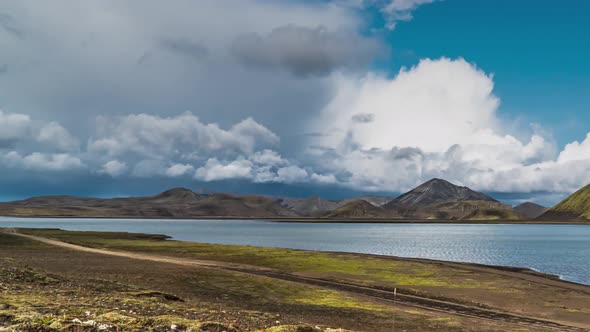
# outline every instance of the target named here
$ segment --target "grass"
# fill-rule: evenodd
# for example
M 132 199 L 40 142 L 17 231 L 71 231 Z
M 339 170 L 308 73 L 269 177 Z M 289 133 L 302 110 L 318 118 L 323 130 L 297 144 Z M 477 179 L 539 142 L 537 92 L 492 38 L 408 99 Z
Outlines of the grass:
M 180 330 L 203 331 L 238 331 L 227 321 L 236 322 L 243 326 L 244 320 L 248 320 L 261 327 L 275 325 L 276 315 L 260 312 L 255 312 L 224 310 L 222 315 L 214 306 L 204 304 L 197 308 L 173 295 L 103 280 L 72 278 L 46 274 L 32 269 L 19 267 L 18 262 L 8 259 L 0 259 L 0 331 L 4 331 L 1 326 L 9 326 L 11 331 L 50 331 L 67 330 L 76 326 L 89 328 L 102 326 L 106 331 L 114 330 L 118 327 L 133 331 L 164 330 L 175 324 Z M 227 293 L 240 296 L 268 294 L 262 301 L 271 301 L 275 304 L 299 303 L 317 307 L 326 306 L 343 309 L 352 309 L 386 311 L 388 308 L 350 297 L 334 291 L 319 290 L 309 287 L 265 280 L 259 277 L 254 280 L 243 279 L 241 276 L 230 281 L 210 278 L 208 282 L 224 289 L 217 294 Z M 215 322 L 208 319 L 226 316 L 222 322 Z M 244 286 L 238 288 L 238 283 Z
M 581 217 L 590 220 L 590 185 L 587 185 L 570 196 L 548 211 L 553 212 L 557 212 L 569 214 Z
M 398 287 L 439 287 L 480 288 L 485 285 L 474 279 L 465 278 L 469 271 L 464 270 L 450 271 L 438 268 L 433 264 L 405 261 L 396 261 L 391 259 L 375 257 L 361 257 L 354 255 L 272 248 L 264 248 L 248 246 L 220 245 L 174 241 L 163 241 L 164 236 L 144 238 L 141 234 L 90 232 L 65 232 L 57 230 L 28 230 L 24 232 L 54 238 L 64 241 L 99 248 L 150 253 L 253 265 L 300 273 L 325 273 L 337 275 L 342 278 L 370 284 L 383 283 Z
M 398 308 L 359 296 L 333 290 L 267 278 L 215 270 L 155 264 L 148 262 L 77 252 L 6 234 L 0 233 L 0 331 L 96 331 L 103 328 L 107 331 L 168 331 L 173 324 L 181 331 L 295 331 L 299 332 L 344 331 L 337 329 L 328 329 L 325 325 L 352 327 L 361 330 L 387 330 L 379 326 L 395 317 L 400 327 L 409 331 L 437 330 L 453 332 L 462 330 L 443 321 L 429 321 L 422 318 L 440 318 L 440 314 L 417 317 Z M 141 241 L 167 241 L 157 240 L 136 240 Z
M 526 279 L 514 278 L 443 263 L 352 254 L 181 242 L 168 240 L 162 235 L 96 232 L 69 232 L 57 230 L 29 230 L 21 232 L 91 247 L 194 259 L 253 265 L 318 278 L 385 287 L 397 287 L 423 294 L 470 303 L 515 310 L 520 314 L 584 322 L 590 309 L 590 298 L 584 294 L 532 283 Z M 402 309 L 342 292 L 273 279 L 225 271 L 167 266 L 168 271 L 150 271 L 154 263 L 131 260 L 133 266 L 123 265 L 120 258 L 109 258 L 112 263 L 108 266 L 106 256 L 86 254 L 81 262 L 86 265 L 75 270 L 69 265 L 77 252 L 61 249 L 64 253 L 47 255 L 50 260 L 60 260 L 66 266 L 61 269 L 77 277 L 93 274 L 112 280 L 124 280 L 135 287 L 116 290 L 126 307 L 151 308 L 148 304 L 160 301 L 164 304 L 154 316 L 175 316 L 174 312 L 164 311 L 184 306 L 195 301 L 209 310 L 219 303 L 240 303 L 242 309 L 261 310 L 265 312 L 292 311 L 323 317 L 327 313 L 337 312 L 341 320 L 350 317 L 371 317 L 368 321 L 379 321 L 392 315 L 401 319 L 406 327 L 441 325 L 441 331 L 466 328 L 464 322 L 447 316 L 433 315 L 419 309 Z M 0 233 L 0 251 L 16 247 L 21 249 L 13 254 L 19 258 L 27 250 L 36 250 L 34 255 L 57 248 L 25 239 Z M 54 276 L 36 272 L 17 279 L 24 281 L 30 278 L 34 284 L 51 283 Z M 44 303 L 48 300 L 30 295 L 28 304 L 21 307 L 31 307 L 33 303 Z M 43 259 L 37 259 L 47 268 L 59 269 Z M 66 252 L 73 257 L 64 258 Z M 85 260 L 93 258 L 94 264 Z

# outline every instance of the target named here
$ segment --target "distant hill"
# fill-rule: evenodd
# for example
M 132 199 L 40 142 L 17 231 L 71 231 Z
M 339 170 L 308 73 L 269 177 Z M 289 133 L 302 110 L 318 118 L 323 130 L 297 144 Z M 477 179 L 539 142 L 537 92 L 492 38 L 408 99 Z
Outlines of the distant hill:
M 439 203 L 428 206 L 398 207 L 393 209 L 405 218 L 412 219 L 454 220 L 521 220 L 526 218 L 512 210 L 510 206 L 499 202 L 487 201 L 451 201 L 449 202 Z
M 486 195 L 441 179 L 433 179 L 396 198 L 377 196 L 367 196 L 338 200 L 327 199 L 314 195 L 307 198 L 296 198 L 280 196 L 261 196 L 220 193 L 212 191 L 193 191 L 186 188 L 174 188 L 153 196 L 141 197 L 128 197 L 107 199 L 67 196 L 49 196 L 35 197 L 19 201 L 0 203 L 0 215 L 9 216 L 38 216 L 171 218 L 229 217 L 244 218 L 275 218 L 290 217 L 382 219 L 417 219 L 460 220 L 510 220 L 531 219 L 542 207 L 531 204 L 524 204 L 516 210 Z M 576 217 L 576 213 L 568 212 L 564 218 Z
M 402 195 L 383 206 L 386 208 L 405 207 L 421 207 L 430 206 L 434 204 L 455 201 L 486 201 L 497 202 L 496 200 L 482 193 L 477 192 L 465 187 L 455 185 L 445 180 L 439 179 L 433 179 Z
M 325 199 L 322 198 L 317 195 L 313 195 L 306 199 L 299 200 L 293 203 L 291 209 L 301 215 L 315 216 L 324 214 L 326 212 L 331 211 L 335 209 L 341 205 L 338 201 Z
M 356 200 L 363 200 L 375 206 L 382 206 L 390 202 L 396 198 L 397 197 L 385 196 L 360 196 L 362 197 L 357 197 L 348 199 L 340 200 L 339 202 L 340 206 L 352 202 Z
M 587 185 L 570 196 L 537 218 L 543 220 L 553 220 L 557 221 L 570 220 L 590 220 L 590 185 Z
M 42 196 L 19 201 L 0 203 L 0 215 L 13 216 L 70 216 L 93 217 L 139 217 L 188 218 L 208 216 L 239 217 L 297 217 L 297 213 L 284 207 L 270 199 L 258 196 L 245 196 L 237 197 L 225 194 L 198 194 L 184 188 L 175 188 L 153 196 L 104 199 L 67 196 Z
M 381 207 L 373 205 L 371 203 L 361 199 L 357 199 L 349 202 L 324 215 L 324 217 L 331 218 L 373 218 L 378 219 L 389 218 L 393 217 L 392 211 L 388 211 Z
M 371 204 L 371 205 L 379 207 L 393 200 L 396 197 L 378 196 L 365 196 L 339 200 L 323 198 L 317 195 L 313 195 L 307 198 L 282 197 L 280 196 L 264 196 L 274 200 L 283 206 L 294 211 L 303 216 L 309 216 L 318 217 L 335 210 L 349 203 L 359 200 L 363 200 Z
M 530 219 L 534 219 L 540 216 L 548 210 L 548 208 L 541 205 L 530 202 L 526 202 L 512 208 L 514 211 Z

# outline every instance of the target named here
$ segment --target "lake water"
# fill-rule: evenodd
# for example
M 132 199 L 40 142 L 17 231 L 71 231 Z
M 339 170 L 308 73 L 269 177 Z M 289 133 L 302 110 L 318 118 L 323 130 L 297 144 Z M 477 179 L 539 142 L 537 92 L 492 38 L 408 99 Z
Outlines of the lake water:
M 395 256 L 423 258 L 497 265 L 526 267 L 547 273 L 559 275 L 566 280 L 590 284 L 590 225 L 513 225 L 419 224 L 362 224 L 340 223 L 321 224 L 303 223 L 281 223 L 258 221 L 220 220 L 137 220 L 115 219 L 26 219 L 0 217 L 0 227 L 17 227 L 56 228 L 71 230 L 120 231 L 165 234 L 178 240 L 224 244 L 235 244 L 315 250 L 365 253 Z

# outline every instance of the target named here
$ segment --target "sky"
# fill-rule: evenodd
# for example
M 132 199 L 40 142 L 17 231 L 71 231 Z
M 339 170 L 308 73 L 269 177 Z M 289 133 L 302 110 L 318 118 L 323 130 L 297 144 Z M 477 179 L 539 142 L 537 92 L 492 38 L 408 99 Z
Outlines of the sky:
M 367 194 L 396 195 L 436 176 L 481 191 L 512 204 L 529 200 L 550 206 L 590 182 L 590 47 L 588 41 L 590 3 L 584 1 L 500 0 L 262 0 L 90 1 L 60 0 L 44 3 L 32 0 L 3 0 L 0 9 L 0 201 L 39 195 L 62 194 L 104 197 L 153 194 L 172 187 L 301 197 L 317 194 L 333 199 Z

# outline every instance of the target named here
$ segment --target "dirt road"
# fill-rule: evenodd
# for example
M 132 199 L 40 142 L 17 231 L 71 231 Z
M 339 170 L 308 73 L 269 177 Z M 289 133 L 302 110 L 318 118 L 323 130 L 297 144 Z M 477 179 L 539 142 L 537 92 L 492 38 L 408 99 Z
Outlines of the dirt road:
M 165 256 L 108 250 L 81 246 L 52 239 L 19 233 L 13 229 L 4 231 L 13 235 L 72 250 L 90 253 L 120 257 L 162 263 L 203 268 L 208 268 L 224 270 L 300 283 L 362 295 L 385 301 L 456 315 L 509 323 L 524 326 L 542 329 L 553 329 L 557 331 L 579 332 L 590 331 L 582 327 L 565 325 L 561 323 L 532 317 L 528 317 L 502 311 L 496 309 L 471 306 L 449 300 L 443 300 L 409 294 L 410 293 L 402 289 L 397 289 L 395 301 L 393 289 L 383 289 L 317 278 L 311 278 L 272 269 L 246 265 L 212 261 L 178 258 Z

